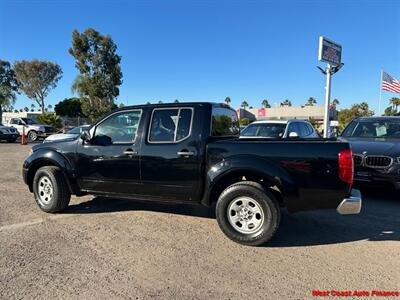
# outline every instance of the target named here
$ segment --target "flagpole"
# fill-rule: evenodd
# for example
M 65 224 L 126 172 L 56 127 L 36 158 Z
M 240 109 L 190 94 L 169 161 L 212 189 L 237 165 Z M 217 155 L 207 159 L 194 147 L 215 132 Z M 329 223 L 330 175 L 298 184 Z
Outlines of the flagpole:
M 380 91 L 379 102 L 379 117 L 381 114 L 381 106 L 382 90 L 382 83 L 383 73 L 383 69 L 381 69 L 380 85 L 379 87 Z

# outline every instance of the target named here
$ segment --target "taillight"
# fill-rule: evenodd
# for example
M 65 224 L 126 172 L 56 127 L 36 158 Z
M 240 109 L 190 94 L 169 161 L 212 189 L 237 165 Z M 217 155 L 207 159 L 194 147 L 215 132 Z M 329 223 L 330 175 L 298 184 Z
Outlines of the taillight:
M 352 149 L 347 149 L 342 151 L 341 151 L 338 156 L 339 164 L 339 175 L 340 179 L 350 185 L 353 183 L 353 175 L 354 171 L 353 166 Z

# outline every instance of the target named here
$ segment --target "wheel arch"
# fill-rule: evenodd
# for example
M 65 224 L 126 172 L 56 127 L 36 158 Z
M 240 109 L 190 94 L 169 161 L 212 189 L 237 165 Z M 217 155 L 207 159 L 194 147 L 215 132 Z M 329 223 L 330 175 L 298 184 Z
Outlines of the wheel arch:
M 228 186 L 241 181 L 249 181 L 258 182 L 275 196 L 280 206 L 287 206 L 287 200 L 297 194 L 297 190 L 293 181 L 285 170 L 263 159 L 239 157 L 239 158 L 225 160 L 211 167 L 207 173 L 205 192 L 201 202 L 204 205 L 209 206 L 216 202 L 219 196 Z
M 47 150 L 43 149 L 34 152 L 24 163 L 24 169 L 27 170 L 26 177 L 26 183 L 28 184 L 30 192 L 33 192 L 33 180 L 37 170 L 43 167 L 48 166 L 54 166 L 59 167 L 67 182 L 69 191 L 73 194 L 79 193 L 79 189 L 76 183 L 76 179 L 75 170 L 69 161 L 61 154 L 53 150 Z

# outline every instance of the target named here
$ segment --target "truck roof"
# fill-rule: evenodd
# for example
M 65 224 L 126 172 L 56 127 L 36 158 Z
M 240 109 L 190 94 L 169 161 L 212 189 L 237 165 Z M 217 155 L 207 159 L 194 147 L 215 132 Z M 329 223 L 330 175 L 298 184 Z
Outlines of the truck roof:
M 223 103 L 212 102 L 200 101 L 202 102 L 197 102 L 191 101 L 193 102 L 182 102 L 174 103 L 176 102 L 165 103 L 161 103 L 145 104 L 135 105 L 125 106 L 118 109 L 119 110 L 131 109 L 149 107 L 167 107 L 186 106 L 207 105 L 224 107 L 232 109 L 234 109 L 228 105 Z

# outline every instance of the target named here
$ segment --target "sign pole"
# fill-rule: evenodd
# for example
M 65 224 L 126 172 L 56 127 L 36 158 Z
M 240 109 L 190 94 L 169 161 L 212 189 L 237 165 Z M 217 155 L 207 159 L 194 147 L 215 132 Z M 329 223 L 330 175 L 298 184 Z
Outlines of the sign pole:
M 330 113 L 330 103 L 331 83 L 331 65 L 327 63 L 326 74 L 326 85 L 325 90 L 326 88 L 325 99 L 325 103 L 324 122 L 324 138 L 328 138 L 329 137 L 330 127 L 330 117 L 329 119 Z

